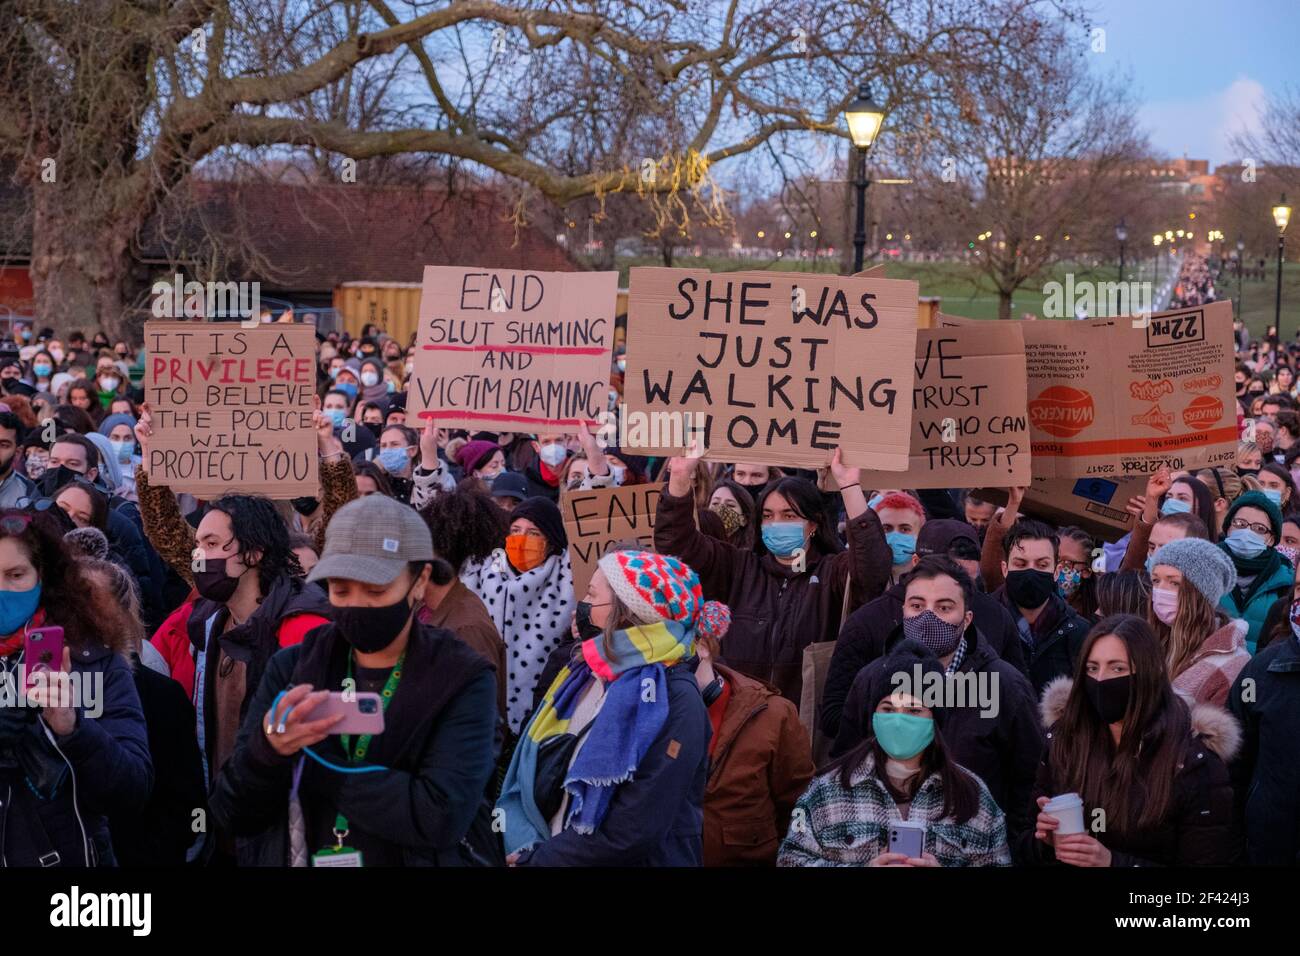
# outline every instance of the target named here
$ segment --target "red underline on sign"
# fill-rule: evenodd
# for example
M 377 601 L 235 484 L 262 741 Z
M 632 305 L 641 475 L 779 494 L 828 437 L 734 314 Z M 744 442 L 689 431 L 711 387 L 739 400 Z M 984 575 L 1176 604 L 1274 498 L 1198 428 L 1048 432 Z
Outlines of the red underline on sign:
M 540 419 L 533 417 L 500 413 L 491 413 L 462 408 L 457 409 L 429 410 L 419 412 L 417 417 L 423 419 L 453 418 L 476 419 L 541 424 L 564 425 L 586 425 L 595 424 L 594 420 L 572 419 Z
M 607 350 L 600 347 L 559 347 L 537 346 L 511 346 L 489 345 L 463 346 L 426 344 L 421 347 L 425 350 L 463 352 L 492 351 L 518 353 L 587 355 L 604 355 Z

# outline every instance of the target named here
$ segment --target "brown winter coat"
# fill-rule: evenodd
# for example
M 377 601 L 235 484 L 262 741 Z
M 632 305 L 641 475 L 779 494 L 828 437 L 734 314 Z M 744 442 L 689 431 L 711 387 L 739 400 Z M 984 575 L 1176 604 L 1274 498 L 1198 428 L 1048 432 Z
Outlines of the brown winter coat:
M 730 685 L 731 693 L 713 748 L 704 803 L 703 845 L 705 866 L 774 865 L 778 848 L 789 826 L 792 809 L 809 784 L 814 772 L 810 743 L 795 706 L 771 686 L 721 665 L 715 665 L 716 672 Z
M 479 597 L 456 578 L 450 589 L 436 608 L 422 607 L 419 617 L 420 622 L 449 630 L 460 640 L 494 666 L 497 686 L 498 709 L 504 718 L 506 712 L 506 648 L 496 626 Z
M 699 574 L 705 598 L 726 603 L 732 611 L 732 623 L 722 651 L 726 664 L 747 675 L 774 684 L 786 698 L 798 704 L 801 694 L 803 650 L 811 643 L 834 640 L 839 632 L 846 588 L 851 580 L 848 612 L 880 595 L 889 583 L 892 557 L 878 518 L 871 509 L 847 523 L 848 550 L 827 556 L 809 547 L 806 571 L 796 572 L 769 555 L 740 549 L 702 533 L 696 526 L 692 496 L 675 497 L 666 491 L 659 501 L 654 533 L 656 551 L 677 557 Z

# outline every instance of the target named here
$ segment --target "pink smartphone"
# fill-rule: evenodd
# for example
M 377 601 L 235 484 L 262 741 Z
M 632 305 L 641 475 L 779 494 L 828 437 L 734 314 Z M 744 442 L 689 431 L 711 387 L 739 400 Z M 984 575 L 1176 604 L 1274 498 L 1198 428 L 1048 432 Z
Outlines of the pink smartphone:
M 332 692 L 305 719 L 311 721 L 321 720 L 339 714 L 344 716 L 331 730 L 330 734 L 364 734 L 377 735 L 384 731 L 384 721 L 381 695 L 373 692 L 358 692 L 354 693 Z
M 26 677 L 26 685 L 29 689 L 33 683 L 33 675 L 41 671 L 58 671 L 62 665 L 64 642 L 64 628 L 52 625 L 31 630 L 25 635 L 24 648 L 24 662 Z

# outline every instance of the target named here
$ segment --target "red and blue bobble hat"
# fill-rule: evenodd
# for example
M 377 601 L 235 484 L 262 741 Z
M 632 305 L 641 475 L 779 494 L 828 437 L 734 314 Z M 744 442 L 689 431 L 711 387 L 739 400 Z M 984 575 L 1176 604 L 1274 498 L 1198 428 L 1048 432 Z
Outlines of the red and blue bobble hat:
M 641 624 L 651 624 L 662 621 L 675 621 L 693 628 L 699 636 L 721 639 L 729 626 L 731 615 L 728 607 L 720 602 L 704 600 L 699 578 L 695 571 L 674 557 L 643 551 L 610 551 L 598 563 L 613 591 L 629 610 L 634 620 Z

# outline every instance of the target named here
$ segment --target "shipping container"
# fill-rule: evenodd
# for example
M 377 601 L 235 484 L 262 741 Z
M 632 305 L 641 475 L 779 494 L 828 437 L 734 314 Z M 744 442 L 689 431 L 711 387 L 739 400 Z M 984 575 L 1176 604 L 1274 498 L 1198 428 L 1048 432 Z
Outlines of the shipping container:
M 353 336 L 359 336 L 366 323 L 374 323 L 384 332 L 398 341 L 404 348 L 409 345 L 417 329 L 421 291 L 421 283 L 352 281 L 343 283 L 334 289 L 334 307 L 342 318 L 342 327 Z

